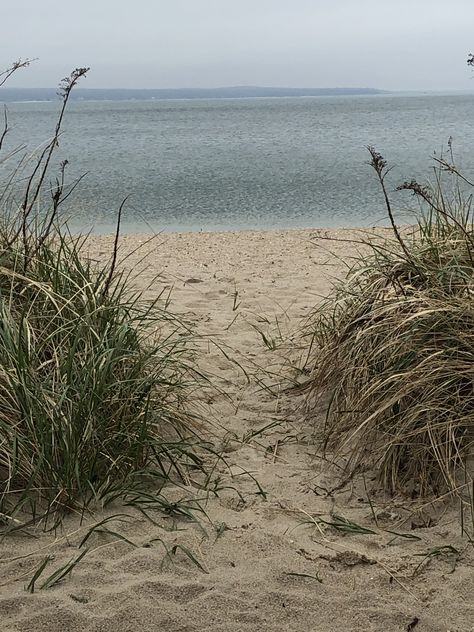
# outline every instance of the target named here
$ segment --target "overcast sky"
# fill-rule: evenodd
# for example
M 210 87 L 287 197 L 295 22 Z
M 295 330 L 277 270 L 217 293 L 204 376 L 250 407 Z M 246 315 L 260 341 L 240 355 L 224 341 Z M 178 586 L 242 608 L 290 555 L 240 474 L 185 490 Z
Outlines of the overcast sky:
M 389 89 L 420 89 L 439 90 L 474 89 L 474 74 L 466 65 L 467 54 L 474 50 L 474 0 L 76 0 L 0 0 L 0 60 L 3 67 L 20 57 L 38 57 L 35 65 L 19 73 L 9 82 L 9 86 L 52 87 L 75 66 L 91 66 L 90 76 L 82 83 L 82 87 L 164 88 L 169 87 L 214 87 L 236 85 L 307 87 L 371 87 Z

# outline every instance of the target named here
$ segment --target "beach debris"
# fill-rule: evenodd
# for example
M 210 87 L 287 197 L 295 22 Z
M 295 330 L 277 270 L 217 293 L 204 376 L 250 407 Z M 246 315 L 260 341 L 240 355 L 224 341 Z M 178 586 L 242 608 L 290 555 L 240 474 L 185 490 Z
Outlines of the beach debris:
M 426 528 L 430 528 L 437 525 L 437 521 L 432 516 L 427 513 L 421 512 L 411 520 L 411 529 L 413 530 Z
M 204 281 L 200 279 L 196 278 L 188 278 L 184 283 L 184 285 L 190 284 L 194 284 L 203 283 Z
M 305 573 L 293 572 L 285 572 L 284 575 L 287 576 L 303 578 L 307 578 L 315 580 L 319 582 L 320 583 L 322 583 L 322 579 L 320 578 L 318 573 L 315 575 Z
M 419 618 L 417 617 L 413 617 L 412 619 L 405 628 L 407 632 L 411 632 L 417 625 L 419 622 Z
M 367 557 L 366 555 L 350 550 L 345 551 L 341 551 L 336 553 L 336 555 L 332 556 L 321 555 L 320 557 L 328 561 L 332 564 L 337 563 L 347 567 L 353 567 L 359 565 L 369 565 L 376 564 L 376 561 Z

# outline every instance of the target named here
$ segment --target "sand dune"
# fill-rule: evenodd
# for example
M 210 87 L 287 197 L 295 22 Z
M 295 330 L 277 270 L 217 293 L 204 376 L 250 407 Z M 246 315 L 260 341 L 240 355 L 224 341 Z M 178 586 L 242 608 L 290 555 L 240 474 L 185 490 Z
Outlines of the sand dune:
M 220 482 L 208 496 L 193 488 L 170 491 L 170 496 L 198 498 L 206 514 L 198 513 L 199 525 L 157 516 L 155 525 L 136 512 L 116 506 L 87 519 L 81 526 L 77 516 L 70 515 L 61 534 L 34 533 L 11 536 L 0 544 L 0 631 L 88 632 L 297 631 L 378 631 L 405 630 L 451 632 L 474 631 L 474 599 L 472 589 L 474 547 L 461 537 L 457 509 L 441 502 L 420 507 L 421 502 L 372 494 L 369 501 L 363 481 L 340 482 L 331 466 L 317 454 L 312 436 L 314 428 L 303 421 L 295 408 L 297 397 L 289 397 L 279 385 L 277 375 L 289 370 L 288 337 L 329 290 L 333 279 L 342 274 L 355 247 L 343 240 L 357 235 L 352 231 L 293 230 L 289 231 L 165 234 L 146 244 L 147 235 L 123 236 L 121 254 L 131 253 L 141 243 L 143 247 L 128 258 L 125 264 L 139 273 L 138 282 L 150 297 L 164 287 L 172 288 L 171 310 L 184 316 L 203 337 L 197 344 L 200 367 L 209 374 L 216 389 L 204 394 L 210 422 L 228 465 L 219 465 Z M 90 550 L 68 579 L 51 589 L 28 594 L 24 588 L 42 558 L 52 555 L 51 569 L 78 555 L 77 545 L 91 524 L 120 511 L 131 516 L 113 527 L 137 546 L 99 534 L 91 536 Z M 351 534 L 317 526 L 311 515 L 330 521 L 337 514 L 375 533 Z M 109 256 L 112 237 L 92 236 L 89 245 L 90 257 L 99 259 Z M 177 552 L 173 563 L 166 559 L 161 541 L 185 545 L 202 566 L 202 570 L 182 551 Z M 460 554 L 425 556 L 429 551 L 449 544 Z M 418 539 L 398 537 L 388 531 L 408 534 Z M 299 354 L 294 348 L 291 360 L 296 362 Z M 325 235 L 342 240 L 328 242 Z

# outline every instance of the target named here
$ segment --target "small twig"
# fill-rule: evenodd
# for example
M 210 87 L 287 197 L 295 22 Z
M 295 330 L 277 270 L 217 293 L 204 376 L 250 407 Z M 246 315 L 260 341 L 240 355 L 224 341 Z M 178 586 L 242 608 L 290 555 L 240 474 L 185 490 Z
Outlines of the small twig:
M 8 79 L 20 68 L 24 68 L 30 65 L 36 59 L 27 59 L 23 61 L 20 59 L 15 62 L 8 68 L 0 73 L 0 87 L 5 84 Z
M 85 67 L 75 69 L 70 76 L 65 78 L 61 81 L 58 94 L 62 97 L 62 104 L 52 140 L 46 145 L 37 161 L 32 173 L 29 178 L 21 207 L 22 211 L 22 219 L 19 227 L 10 239 L 8 246 L 12 245 L 21 234 L 25 251 L 25 265 L 26 267 L 29 255 L 28 250 L 27 227 L 28 229 L 28 218 L 39 196 L 54 152 L 58 144 L 64 115 L 71 92 L 79 80 L 87 74 L 89 68 Z M 38 178 L 34 185 L 33 184 L 38 173 Z
M 7 106 L 4 104 L 4 125 L 3 130 L 0 136 L 0 150 L 1 150 L 4 140 L 6 136 L 9 131 L 8 122 Z
M 277 455 L 280 442 L 280 441 L 281 440 L 277 439 L 274 447 L 273 454 L 273 462 L 274 464 L 277 458 Z
M 443 170 L 458 177 L 471 187 L 474 187 L 474 182 L 465 177 L 458 169 L 454 164 L 449 164 L 446 160 L 438 158 L 436 156 L 432 159 L 439 164 L 442 170 Z

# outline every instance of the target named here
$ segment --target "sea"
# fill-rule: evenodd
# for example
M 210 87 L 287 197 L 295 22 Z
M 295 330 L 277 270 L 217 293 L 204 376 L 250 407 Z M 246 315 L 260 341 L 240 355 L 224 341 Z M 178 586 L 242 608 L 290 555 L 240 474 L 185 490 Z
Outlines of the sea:
M 373 226 L 387 222 L 382 193 L 369 163 L 368 145 L 377 148 L 392 169 L 385 180 L 399 221 L 406 221 L 417 207 L 412 195 L 395 190 L 400 183 L 415 178 L 422 182 L 435 182 L 436 157 L 448 156 L 451 145 L 457 165 L 468 179 L 474 179 L 474 94 L 393 94 L 305 97 L 108 101 L 70 101 L 58 147 L 42 195 L 43 206 L 48 204 L 48 186 L 57 176 L 60 162 L 67 159 L 66 180 L 68 188 L 82 178 L 61 209 L 73 230 L 107 233 L 114 230 L 119 206 L 123 203 L 122 232 L 197 231 L 284 228 Z M 8 103 L 9 131 L 0 154 L 0 186 L 16 168 L 15 178 L 20 189 L 43 145 L 52 136 L 59 109 L 59 102 Z

